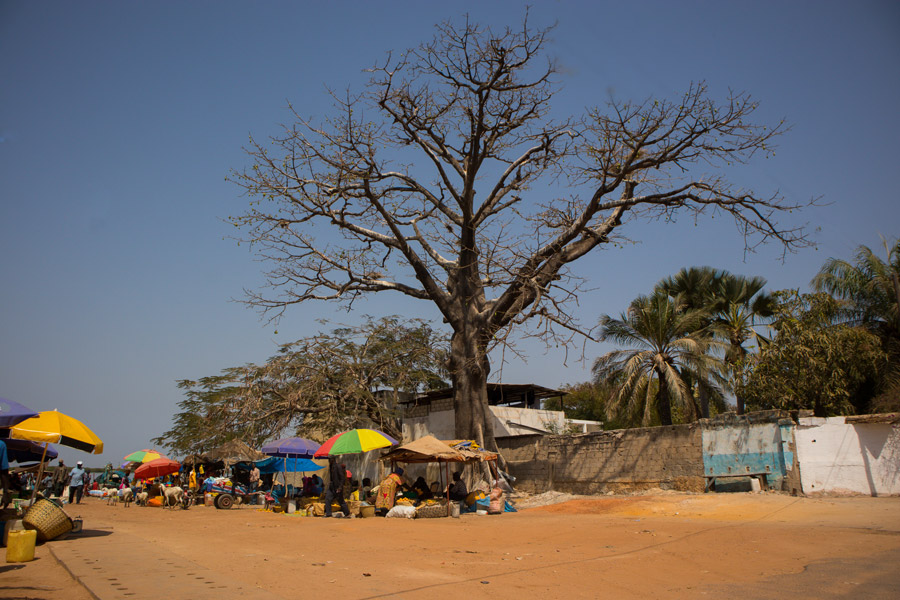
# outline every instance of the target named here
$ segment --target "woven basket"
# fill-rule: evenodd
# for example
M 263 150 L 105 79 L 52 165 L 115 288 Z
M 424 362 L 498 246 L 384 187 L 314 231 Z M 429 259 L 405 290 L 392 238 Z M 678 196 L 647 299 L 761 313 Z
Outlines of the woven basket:
M 449 513 L 447 504 L 432 504 L 434 505 L 419 506 L 416 511 L 416 518 L 434 518 L 447 517 Z
M 28 510 L 23 518 L 24 528 L 36 530 L 38 541 L 49 541 L 73 529 L 73 522 L 63 510 L 48 500 L 40 499 Z

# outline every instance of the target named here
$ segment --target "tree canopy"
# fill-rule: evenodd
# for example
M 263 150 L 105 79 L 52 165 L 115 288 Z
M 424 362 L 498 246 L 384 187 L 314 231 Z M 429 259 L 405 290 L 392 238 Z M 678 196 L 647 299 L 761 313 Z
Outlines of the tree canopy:
M 746 377 L 739 380 L 737 392 L 744 396 L 750 409 L 812 409 L 816 416 L 854 414 L 856 401 L 866 380 L 876 375 L 885 358 L 879 338 L 865 329 L 838 322 L 838 303 L 828 293 L 801 294 L 794 289 L 775 293 L 779 303 L 771 326 L 776 332 L 772 343 L 764 346 L 758 355 L 748 356 L 744 364 L 747 370 Z
M 763 277 L 736 275 L 725 270 L 708 267 L 691 267 L 683 269 L 673 276 L 659 282 L 655 288 L 684 302 L 686 308 L 703 311 L 702 325 L 714 336 L 725 343 L 724 363 L 731 376 L 735 377 L 735 365 L 745 358 L 748 351 L 744 344 L 749 341 L 757 341 L 757 346 L 761 337 L 757 327 L 765 324 L 774 311 L 775 299 L 763 290 L 766 281 Z M 722 396 L 701 381 L 697 383 L 702 416 L 709 417 L 709 395 L 723 405 Z M 742 396 L 736 395 L 737 414 L 744 414 L 744 404 Z
M 838 307 L 838 317 L 849 324 L 864 327 L 879 337 L 886 355 L 886 364 L 872 385 L 873 410 L 900 410 L 900 240 L 895 240 L 892 244 L 884 239 L 885 259 L 880 258 L 875 251 L 864 245 L 858 247 L 853 261 L 831 258 L 827 261 L 812 282 L 815 289 L 828 292 L 841 301 Z
M 608 406 L 610 414 L 623 410 L 627 413 L 642 412 L 641 422 L 644 427 L 652 423 L 655 410 L 662 425 L 671 425 L 673 421 L 673 404 L 688 422 L 700 417 L 700 408 L 686 377 L 689 373 L 694 381 L 702 381 L 711 389 L 717 389 L 723 367 L 712 351 L 717 344 L 705 322 L 707 315 L 703 310 L 687 308 L 680 297 L 673 298 L 659 290 L 651 295 L 637 297 L 618 319 L 605 315 L 601 316 L 601 339 L 633 348 L 611 351 L 598 358 L 593 367 L 595 382 L 601 383 L 610 379 L 619 382 Z
M 547 55 L 549 29 L 533 28 L 526 17 L 521 26 L 497 31 L 466 21 L 438 25 L 434 39 L 404 52 L 391 54 L 372 69 L 367 89 L 334 96 L 334 114 L 311 120 L 294 108 L 292 121 L 269 144 L 252 140 L 247 150 L 252 165 L 232 177 L 252 197 L 247 211 L 231 220 L 267 266 L 267 286 L 248 292 L 248 302 L 274 319 L 292 306 L 314 300 L 336 300 L 349 306 L 361 295 L 387 291 L 432 303 L 452 331 L 448 366 L 453 385 L 457 435 L 496 449 L 486 393 L 491 347 L 507 342 L 513 329 L 566 343 L 583 330 L 571 315 L 582 284 L 569 267 L 597 248 L 616 242 L 625 230 L 637 237 L 641 222 L 680 215 L 729 217 L 749 248 L 773 239 L 789 250 L 808 244 L 803 229 L 779 224 L 779 214 L 806 204 L 787 201 L 777 193 L 763 195 L 732 185 L 722 173 L 730 165 L 768 154 L 784 125 L 754 123 L 757 104 L 748 93 L 730 93 L 717 102 L 702 82 L 689 85 L 681 97 L 609 102 L 563 121 L 550 117 L 554 99 L 561 88 L 559 69 Z
M 421 320 L 403 320 L 398 317 L 370 318 L 363 325 L 339 328 L 285 345 L 263 365 L 249 365 L 225 369 L 218 375 L 178 382 L 186 397 L 179 404 L 181 411 L 175 415 L 173 428 L 152 441 L 179 454 L 200 452 L 237 437 L 254 447 L 285 432 L 322 440 L 338 432 L 355 427 L 376 427 L 398 439 L 402 437 L 396 399 L 399 392 L 415 393 L 445 386 L 446 339 Z

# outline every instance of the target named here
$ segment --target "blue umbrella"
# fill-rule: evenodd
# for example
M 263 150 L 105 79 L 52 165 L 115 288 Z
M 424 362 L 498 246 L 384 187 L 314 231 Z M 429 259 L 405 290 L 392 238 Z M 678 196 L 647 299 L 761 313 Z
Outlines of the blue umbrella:
M 314 454 L 319 448 L 320 444 L 304 438 L 296 437 L 292 437 L 274 441 L 262 447 L 261 452 L 269 456 L 282 457 L 291 457 L 312 458 Z
M 262 461 L 257 461 L 254 463 L 259 469 L 262 474 L 282 472 L 310 472 L 322 469 L 324 465 L 319 465 L 309 459 L 303 458 L 281 458 L 271 457 Z
M 24 420 L 38 416 L 38 413 L 18 403 L 6 399 L 0 398 L 0 427 L 7 428 L 17 424 Z
M 9 460 L 12 462 L 24 463 L 29 462 L 40 462 L 44 454 L 44 445 L 28 440 L 9 439 L 5 441 L 7 447 Z M 59 452 L 48 444 L 46 451 L 46 459 L 51 460 L 57 458 Z

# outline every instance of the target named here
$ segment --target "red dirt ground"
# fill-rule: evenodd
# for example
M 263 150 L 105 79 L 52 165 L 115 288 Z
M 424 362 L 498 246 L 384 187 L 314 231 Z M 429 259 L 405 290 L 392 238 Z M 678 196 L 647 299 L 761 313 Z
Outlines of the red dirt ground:
M 269 513 L 247 506 L 226 511 L 196 506 L 187 511 L 107 505 L 93 498 L 67 512 L 83 517 L 85 529 L 121 531 L 220 574 L 222 578 L 254 585 L 282 598 L 325 594 L 346 598 L 490 597 L 495 598 L 695 598 L 702 595 L 751 598 L 895 597 L 900 585 L 900 498 L 796 498 L 781 494 L 663 494 L 585 498 L 493 516 L 464 515 L 461 519 L 321 519 Z M 34 563 L 0 565 L 0 598 L 14 598 L 85 600 L 90 598 L 49 555 L 50 543 L 38 547 Z

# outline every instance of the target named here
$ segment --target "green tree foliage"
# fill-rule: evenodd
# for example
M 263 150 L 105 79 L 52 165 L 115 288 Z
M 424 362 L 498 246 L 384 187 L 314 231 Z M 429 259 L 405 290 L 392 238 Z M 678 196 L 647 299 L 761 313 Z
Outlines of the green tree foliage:
M 183 390 L 185 398 L 178 404 L 180 411 L 174 415 L 172 428 L 153 440 L 154 445 L 165 447 L 178 457 L 204 452 L 234 438 L 240 438 L 254 445 L 267 434 L 254 431 L 254 425 L 263 421 L 254 415 L 249 415 L 243 407 L 249 386 L 259 369 L 254 365 L 224 369 L 220 374 L 195 380 L 181 380 L 176 383 L 177 387 Z
M 746 372 L 736 392 L 745 396 L 749 409 L 812 409 L 817 416 L 853 414 L 856 400 L 865 381 L 876 373 L 885 359 L 879 338 L 866 329 L 838 322 L 839 307 L 836 300 L 826 293 L 801 294 L 794 289 L 775 293 L 778 302 L 772 326 L 776 333 L 771 344 L 767 344 L 758 355 L 748 355 L 743 362 Z
M 853 262 L 832 258 L 827 261 L 812 282 L 815 289 L 828 292 L 842 301 L 838 315 L 847 323 L 865 327 L 880 338 L 888 360 L 871 383 L 871 395 L 875 397 L 872 404 L 874 410 L 900 410 L 900 239 L 892 244 L 885 240 L 884 245 L 886 260 L 881 259 L 872 249 L 863 245 L 859 246 Z
M 675 416 L 681 421 L 693 421 L 700 417 L 700 408 L 684 376 L 689 373 L 694 381 L 702 381 L 710 388 L 718 388 L 721 383 L 722 363 L 714 354 L 714 350 L 722 345 L 712 338 L 711 331 L 703 325 L 708 316 L 705 311 L 688 308 L 682 298 L 674 298 L 658 291 L 649 296 L 640 296 L 631 303 L 629 310 L 618 319 L 603 314 L 600 320 L 601 339 L 634 348 L 629 350 L 616 350 L 599 357 L 593 365 L 594 378 L 597 383 L 612 379 L 618 383 L 607 410 L 612 415 L 640 415 L 641 425 L 647 426 L 653 423 L 655 409 L 661 425 L 671 425 Z
M 323 440 L 340 431 L 356 427 L 376 427 L 397 438 L 402 438 L 396 400 L 399 393 L 413 393 L 445 386 L 446 338 L 423 321 L 388 317 L 376 320 L 370 318 L 361 326 L 340 328 L 285 345 L 263 365 L 249 365 L 226 369 L 216 376 L 177 382 L 187 397 L 178 404 L 182 411 L 175 415 L 173 428 L 152 441 L 182 455 L 203 451 L 238 437 L 254 447 L 285 432 Z
M 736 365 L 744 360 L 748 351 L 744 344 L 749 341 L 759 342 L 761 337 L 756 328 L 772 316 L 775 305 L 774 297 L 763 291 L 766 281 L 763 277 L 748 277 L 709 267 L 691 267 L 682 270 L 674 276 L 657 283 L 657 288 L 674 297 L 681 297 L 688 308 L 702 310 L 708 314 L 703 323 L 715 336 L 726 343 L 724 361 L 733 379 L 737 374 Z M 708 396 L 722 403 L 724 397 L 715 395 L 702 382 L 698 384 L 702 416 L 709 416 Z M 743 415 L 744 409 L 743 397 L 736 395 L 737 413 Z

